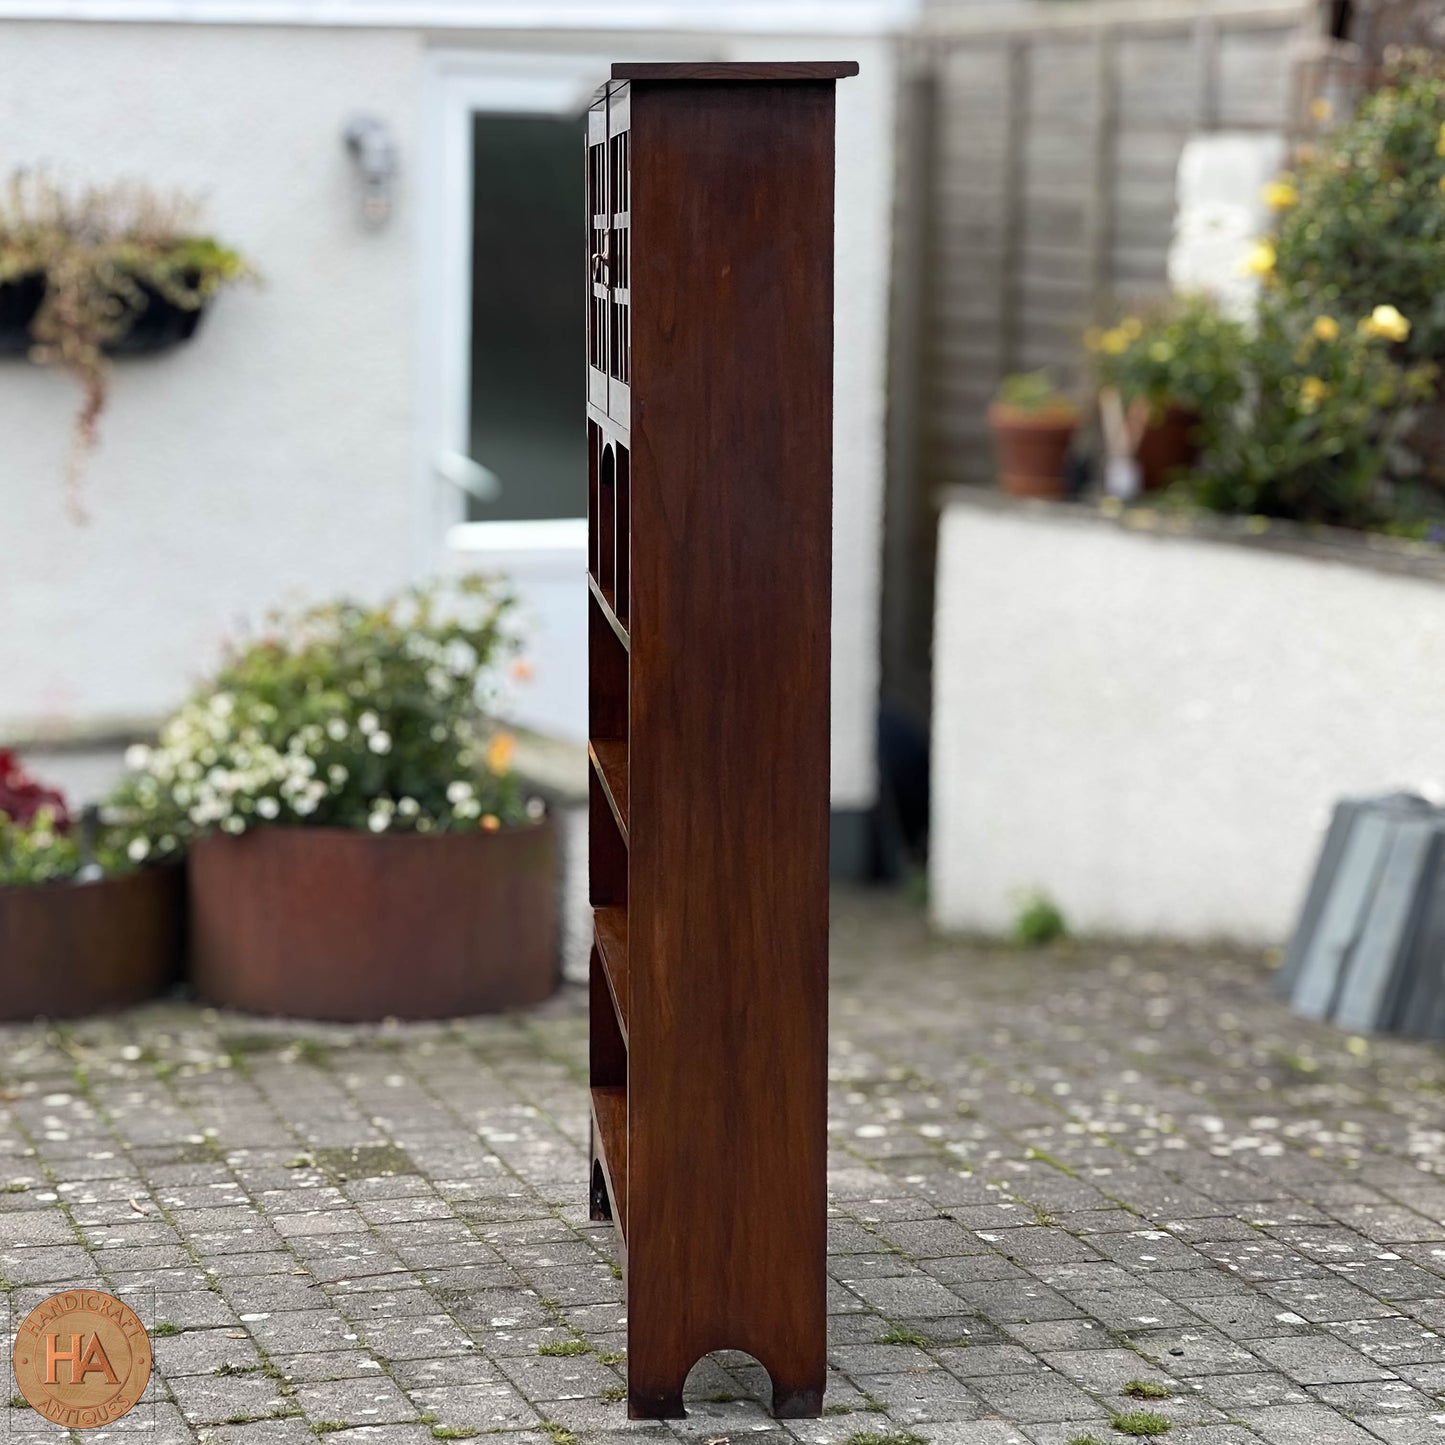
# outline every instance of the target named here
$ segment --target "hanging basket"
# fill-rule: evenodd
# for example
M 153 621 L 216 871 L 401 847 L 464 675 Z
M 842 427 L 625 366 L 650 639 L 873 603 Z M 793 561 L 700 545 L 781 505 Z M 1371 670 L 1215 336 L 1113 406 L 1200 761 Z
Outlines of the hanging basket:
M 116 356 L 154 353 L 166 350 L 191 338 L 199 326 L 206 308 L 204 304 L 193 309 L 180 306 L 144 282 L 136 282 L 144 301 L 134 312 L 128 330 L 115 341 L 104 347 L 106 354 Z M 35 343 L 31 328 L 45 297 L 45 279 L 39 273 L 18 277 L 0 284 L 0 356 L 26 356 Z

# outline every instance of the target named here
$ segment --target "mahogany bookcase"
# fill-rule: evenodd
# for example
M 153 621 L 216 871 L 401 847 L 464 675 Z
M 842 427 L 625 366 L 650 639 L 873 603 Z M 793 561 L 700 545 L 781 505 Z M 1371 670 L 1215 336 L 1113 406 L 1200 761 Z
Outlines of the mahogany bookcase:
M 724 1348 L 749 1351 L 770 1373 L 776 1417 L 807 1417 L 821 1412 L 826 1356 L 826 1140 L 834 128 L 835 80 L 858 72 L 856 64 L 617 64 L 589 110 L 587 143 L 588 281 L 590 892 L 595 921 L 591 979 L 592 1217 L 615 1221 L 627 1295 L 629 1416 L 681 1417 L 685 1377 L 701 1355 Z

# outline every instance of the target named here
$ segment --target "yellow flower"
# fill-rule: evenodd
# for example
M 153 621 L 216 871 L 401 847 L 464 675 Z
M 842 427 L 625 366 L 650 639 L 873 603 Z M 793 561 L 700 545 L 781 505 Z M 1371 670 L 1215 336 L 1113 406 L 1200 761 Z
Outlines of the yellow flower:
M 1149 357 L 1157 363 L 1162 364 L 1169 362 L 1174 356 L 1173 347 L 1166 341 L 1160 340 L 1151 344 L 1149 348 Z
M 1392 305 L 1382 305 L 1374 308 L 1370 317 L 1362 321 L 1360 328 L 1368 334 L 1396 342 L 1403 342 L 1408 338 L 1412 324 Z
M 494 832 L 499 830 L 501 826 L 500 820 L 496 815 L 488 813 L 481 816 L 479 825 L 483 831 Z
M 1123 319 L 1119 324 L 1119 330 L 1131 341 L 1139 338 L 1143 332 L 1143 325 L 1140 319 L 1132 315 Z
M 1109 355 L 1118 355 L 1125 351 L 1129 344 L 1129 338 L 1122 328 L 1114 328 L 1104 333 L 1100 340 L 1100 350 Z
M 1321 315 L 1315 319 L 1312 330 L 1315 337 L 1323 341 L 1332 341 L 1338 338 L 1340 331 L 1339 323 L 1333 318 L 1327 315 Z
M 1263 199 L 1271 209 L 1284 210 L 1294 206 L 1298 201 L 1299 197 L 1297 189 L 1289 180 L 1281 178 L 1263 187 Z
M 1310 111 L 1314 120 L 1321 123 L 1328 121 L 1333 113 L 1331 103 L 1322 97 L 1318 97 L 1311 102 Z
M 1261 277 L 1268 277 L 1273 273 L 1277 259 L 1274 246 L 1269 241 L 1261 241 L 1254 246 L 1245 260 L 1243 269 L 1246 273 Z
M 1319 377 L 1311 375 L 1305 377 L 1300 386 L 1301 408 L 1307 413 L 1312 413 L 1330 393 L 1330 386 Z
M 508 771 L 516 748 L 515 738 L 507 732 L 498 732 L 488 743 L 485 754 L 485 760 L 488 770 L 495 775 L 503 775 Z
M 1442 123 L 1437 141 L 1437 154 L 1445 155 L 1445 123 Z
M 1104 333 L 1103 329 L 1097 326 L 1090 326 L 1084 331 L 1083 342 L 1086 349 L 1091 352 L 1097 352 L 1101 349 Z
M 1445 192 L 1445 176 L 1441 176 L 1439 183 L 1439 187 L 1443 194 Z

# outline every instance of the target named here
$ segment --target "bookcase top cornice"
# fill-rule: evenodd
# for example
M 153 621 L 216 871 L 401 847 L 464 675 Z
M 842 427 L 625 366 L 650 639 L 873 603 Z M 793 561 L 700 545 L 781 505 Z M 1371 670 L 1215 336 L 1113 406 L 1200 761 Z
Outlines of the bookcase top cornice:
M 811 62 L 614 62 L 610 76 L 614 80 L 681 82 L 692 81 L 725 82 L 812 80 L 831 80 L 857 75 L 859 67 L 856 61 L 815 61 Z

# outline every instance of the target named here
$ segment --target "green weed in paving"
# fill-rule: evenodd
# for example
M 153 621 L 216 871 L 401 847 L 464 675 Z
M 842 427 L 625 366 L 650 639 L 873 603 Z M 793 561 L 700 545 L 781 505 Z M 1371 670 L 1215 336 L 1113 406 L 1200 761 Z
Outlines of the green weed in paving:
M 543 1356 L 575 1356 L 591 1353 L 593 1347 L 585 1340 L 578 1337 L 564 1340 L 544 1343 L 539 1348 L 538 1353 Z
M 915 1329 L 894 1325 L 887 1330 L 876 1342 L 880 1345 L 911 1345 L 927 1349 L 929 1342 L 927 1337 Z
M 1112 1415 L 1110 1421 L 1111 1427 L 1119 1433 L 1136 1437 L 1152 1437 L 1162 1435 L 1172 1429 L 1172 1422 L 1166 1417 L 1154 1411 L 1135 1410 Z
M 1014 941 L 1023 946 L 1040 946 L 1052 943 L 1068 935 L 1067 923 L 1060 909 L 1047 895 L 1039 890 L 1021 896 L 1014 926 Z
M 473 1427 L 464 1427 L 437 1425 L 432 1428 L 433 1439 L 450 1440 L 471 1439 L 479 1435 L 480 1431 Z
M 1154 1382 L 1135 1379 L 1126 1383 L 1122 1388 L 1121 1394 L 1138 1399 L 1169 1399 L 1173 1393 L 1169 1388 Z

